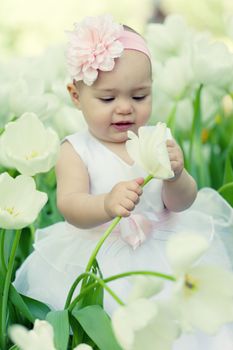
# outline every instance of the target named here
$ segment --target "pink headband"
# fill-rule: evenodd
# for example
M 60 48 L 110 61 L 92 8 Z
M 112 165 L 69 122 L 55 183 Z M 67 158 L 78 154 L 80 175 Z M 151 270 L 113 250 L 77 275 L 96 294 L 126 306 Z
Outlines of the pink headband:
M 110 15 L 102 15 L 104 16 L 91 17 L 87 17 L 81 23 L 76 23 L 74 31 L 67 32 L 69 39 L 67 50 L 67 61 L 68 69 L 72 79 L 76 81 L 82 80 L 87 85 L 92 85 L 98 76 L 98 71 L 109 71 L 113 70 L 115 63 L 115 58 L 120 57 L 125 49 L 140 51 L 146 55 L 150 59 L 151 56 L 144 40 L 140 35 L 131 31 L 125 30 L 123 26 L 117 23 L 115 23 Z
M 148 48 L 144 39 L 139 35 L 137 33 L 126 30 L 125 29 L 123 33 L 121 36 L 118 40 L 123 44 L 124 48 L 125 49 L 129 49 L 139 51 L 143 53 L 148 56 L 149 59 L 151 59 L 151 56 Z

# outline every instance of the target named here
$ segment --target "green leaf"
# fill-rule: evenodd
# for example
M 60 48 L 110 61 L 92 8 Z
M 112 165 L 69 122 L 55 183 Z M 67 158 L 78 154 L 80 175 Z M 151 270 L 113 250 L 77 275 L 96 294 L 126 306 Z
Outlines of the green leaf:
M 111 326 L 111 322 L 109 317 L 105 311 L 98 305 L 92 305 L 84 308 L 80 310 L 74 309 L 72 313 L 75 318 L 76 318 L 83 328 L 87 334 L 101 350 L 121 350 L 121 348 L 118 344 L 116 340 Z
M 8 350 L 20 350 L 19 346 L 18 348 L 17 346 L 18 345 L 14 345 Z
M 104 289 L 101 285 L 97 284 L 96 285 L 95 287 L 94 287 L 87 293 L 84 296 L 77 304 L 78 308 L 80 309 L 90 305 L 99 305 L 103 307 Z M 94 259 L 91 271 L 93 273 L 97 276 L 101 278 L 103 278 L 103 276 L 97 261 L 98 260 Z M 93 278 L 92 276 L 88 277 L 86 282 L 86 286 L 91 285 L 97 281 Z
M 39 301 L 23 295 L 21 295 L 22 298 L 25 303 L 30 310 L 30 311 L 34 316 L 37 320 L 37 318 L 42 320 L 46 318 L 46 315 L 50 312 L 50 308 L 45 304 Z
M 83 338 L 85 333 L 83 329 L 75 317 L 71 314 L 69 316 L 70 321 L 70 325 L 73 333 L 73 348 L 77 345 L 83 342 Z
M 230 154 L 229 153 L 226 159 L 225 167 L 224 172 L 223 185 L 224 185 L 233 181 L 233 169 L 232 167 Z
M 208 172 L 207 165 L 203 157 L 201 133 L 202 133 L 202 124 L 201 101 L 201 97 L 203 85 L 200 85 L 196 93 L 195 99 L 193 104 L 194 108 L 194 114 L 192 124 L 191 137 L 189 151 L 188 170 L 191 174 L 197 181 L 199 187 L 205 187 L 208 182 Z
M 26 318 L 31 322 L 34 323 L 35 319 L 35 317 L 31 312 L 28 306 L 24 301 L 22 297 L 17 291 L 14 287 L 15 286 L 11 285 L 9 294 L 9 298 L 10 300 L 21 313 Z
M 229 183 L 228 183 L 224 185 L 218 190 L 219 194 L 221 194 L 224 199 L 233 207 L 233 182 Z
M 66 350 L 68 345 L 69 337 L 70 334 L 69 329 L 69 321 L 68 310 L 63 310 L 61 311 L 53 311 L 49 312 L 46 318 L 47 321 L 53 326 L 54 332 L 54 340 L 55 346 L 57 350 Z

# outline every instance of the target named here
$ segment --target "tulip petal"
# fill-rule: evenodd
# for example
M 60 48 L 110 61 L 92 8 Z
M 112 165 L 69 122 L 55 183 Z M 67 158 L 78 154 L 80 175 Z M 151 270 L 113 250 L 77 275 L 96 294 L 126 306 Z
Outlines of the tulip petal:
M 154 276 L 142 275 L 135 276 L 137 275 L 131 277 L 133 284 L 132 288 L 128 296 L 128 301 L 131 302 L 137 299 L 142 298 L 149 298 L 158 293 L 163 289 L 163 282 L 161 278 L 158 278 Z
M 86 344 L 82 343 L 80 344 L 76 347 L 72 350 L 92 350 L 94 349 L 90 346 Z
M 179 275 L 183 273 L 189 269 L 205 252 L 209 248 L 209 243 L 206 238 L 198 234 L 194 233 L 187 233 L 183 232 L 174 235 L 168 240 L 166 248 L 166 252 L 167 258 L 175 274 Z
M 131 139 L 126 142 L 126 148 L 131 158 L 149 174 L 156 178 L 161 179 L 167 179 L 173 177 L 174 175 L 173 171 L 171 170 L 171 166 L 166 145 L 167 133 L 166 123 L 157 123 L 157 125 L 152 127 L 144 126 L 140 127 L 138 131 L 138 136 L 131 131 L 128 132 L 128 137 Z
M 5 127 L 5 130 L 1 137 L 1 157 L 3 162 L 16 169 L 23 174 L 31 176 L 41 172 L 47 172 L 54 166 L 57 159 L 60 146 L 60 142 L 57 133 L 53 130 L 48 128 L 46 129 L 35 113 L 25 113 L 19 118 L 13 122 L 8 123 Z
M 186 327 L 193 328 L 197 328 L 209 334 L 213 334 L 217 332 L 222 325 L 229 322 L 233 322 L 233 274 L 216 266 L 199 266 L 191 269 L 187 273 L 190 280 L 193 281 L 193 287 L 180 285 L 175 294 L 175 301 L 176 305 L 180 310 L 181 323 Z
M 0 227 L 8 229 L 20 229 L 29 225 L 34 222 L 40 211 L 45 204 L 48 197 L 46 193 L 42 192 L 36 190 L 35 182 L 33 178 L 24 175 L 20 175 L 13 179 L 8 173 L 4 173 L 0 175 Z

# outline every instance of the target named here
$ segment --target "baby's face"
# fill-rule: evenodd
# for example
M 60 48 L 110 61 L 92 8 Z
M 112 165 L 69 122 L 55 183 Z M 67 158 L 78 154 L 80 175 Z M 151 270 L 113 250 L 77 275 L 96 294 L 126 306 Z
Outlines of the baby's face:
M 107 142 L 125 142 L 127 139 L 127 131 L 131 130 L 137 133 L 139 127 L 146 124 L 150 116 L 152 100 L 151 99 L 151 87 L 152 83 L 151 72 L 151 65 L 147 56 L 140 52 L 132 50 L 125 50 L 123 54 L 116 62 L 114 69 L 109 72 L 99 72 L 98 78 L 92 86 L 88 86 L 80 82 L 77 87 L 76 104 L 82 111 L 89 127 L 89 131 L 98 139 Z

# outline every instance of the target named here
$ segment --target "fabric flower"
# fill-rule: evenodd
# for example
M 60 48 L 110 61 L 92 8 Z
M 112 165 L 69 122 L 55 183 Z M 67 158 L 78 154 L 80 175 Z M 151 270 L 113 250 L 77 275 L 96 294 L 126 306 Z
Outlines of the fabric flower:
M 20 229 L 29 225 L 34 222 L 43 206 L 44 206 L 47 200 L 47 194 L 36 190 L 35 182 L 33 178 L 24 175 L 20 175 L 13 179 L 9 174 L 5 172 L 0 175 L 0 227 L 7 229 Z
M 167 244 L 167 256 L 171 266 L 177 278 L 177 282 L 175 282 L 174 287 L 173 302 L 177 313 L 177 317 L 185 331 L 191 331 L 196 328 L 210 334 L 216 333 L 222 325 L 229 322 L 233 322 L 233 274 L 216 266 L 197 265 L 196 263 L 209 247 L 207 239 L 197 234 L 190 234 L 180 233 L 172 237 Z
M 76 23 L 74 31 L 68 32 L 69 42 L 67 50 L 67 59 L 68 67 L 71 77 L 77 81 L 82 80 L 90 87 L 97 78 L 98 74 L 98 70 L 105 71 L 111 71 L 115 64 L 114 59 L 121 56 L 123 52 L 123 44 L 118 40 L 124 30 L 122 25 L 115 23 L 110 15 L 103 15 L 105 16 L 91 17 L 87 17 L 80 23 Z
M 154 177 L 160 179 L 167 179 L 173 177 L 174 175 L 173 171 L 171 170 L 171 166 L 166 145 L 166 135 L 167 131 L 166 124 L 160 122 L 155 125 L 157 126 L 145 127 L 140 127 L 138 131 L 138 136 L 131 131 L 128 131 L 128 135 L 129 139 L 126 143 L 126 148 L 131 158 L 148 173 Z
M 34 176 L 35 174 L 48 171 L 55 165 L 60 147 L 60 143 L 59 138 L 56 132 L 50 128 L 45 128 L 41 121 L 39 119 L 35 113 L 25 113 L 20 118 L 13 122 L 8 123 L 5 127 L 5 130 L 0 139 L 1 147 L 1 161 L 8 166 L 16 169 L 21 173 L 25 175 Z
M 126 350 L 170 350 L 173 342 L 179 334 L 179 329 L 176 323 L 172 319 L 171 315 L 168 308 L 166 305 L 145 299 L 138 299 L 128 305 L 119 307 L 114 313 L 112 317 L 112 326 L 117 340 L 123 349 Z
M 10 337 L 13 342 L 22 350 L 56 350 L 53 340 L 54 334 L 52 326 L 46 321 L 42 321 L 37 319 L 34 324 L 34 328 L 32 330 L 28 330 L 24 327 L 20 325 L 14 325 L 10 327 L 9 332 Z

